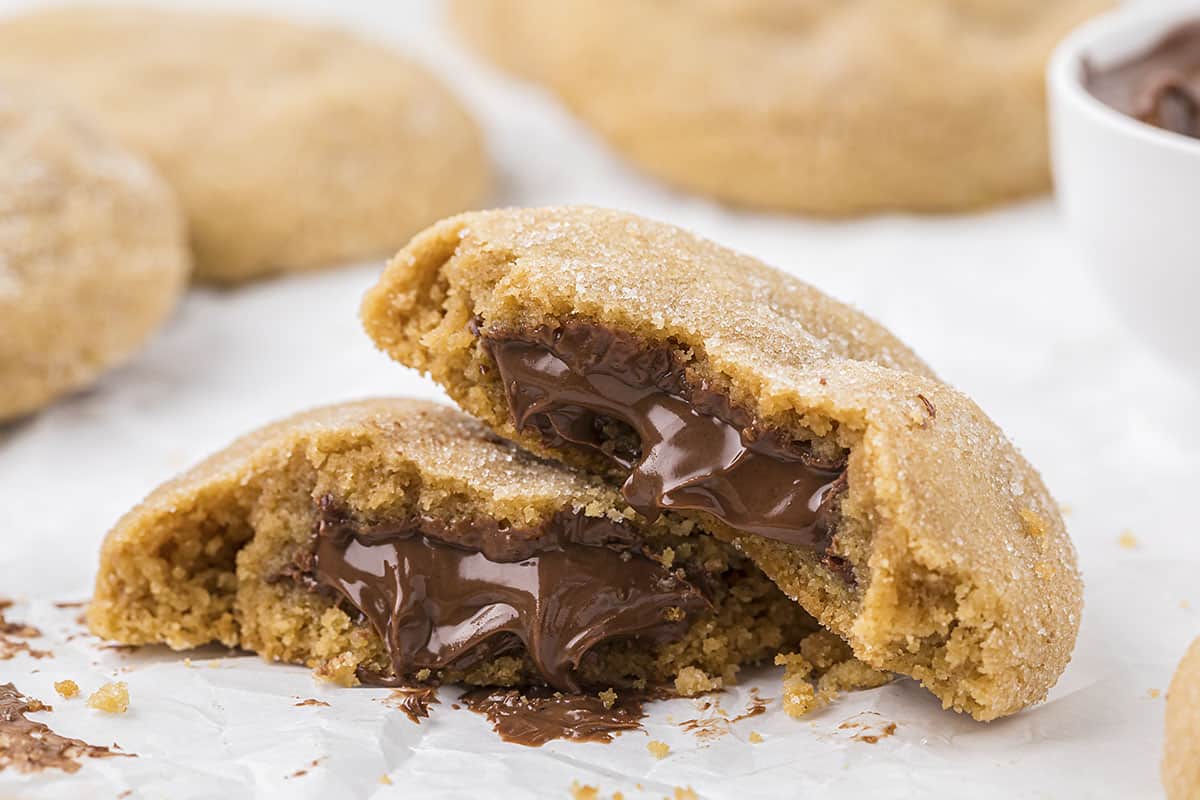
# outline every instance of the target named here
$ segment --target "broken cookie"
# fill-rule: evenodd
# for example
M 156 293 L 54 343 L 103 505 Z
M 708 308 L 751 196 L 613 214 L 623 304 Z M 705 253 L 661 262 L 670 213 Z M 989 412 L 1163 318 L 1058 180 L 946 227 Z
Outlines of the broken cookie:
M 973 401 L 938 380 L 924 363 L 878 323 L 781 272 L 673 227 L 619 212 L 584 208 L 488 211 L 447 219 L 418 236 L 394 259 L 363 305 L 364 325 L 380 347 L 400 362 L 427 372 L 467 411 L 510 440 L 617 484 L 626 503 L 645 520 L 688 520 L 738 551 L 873 667 L 916 677 L 950 707 L 989 721 L 1043 699 L 1069 661 L 1079 623 L 1083 595 L 1074 551 L 1055 504 L 1037 473 Z
M 158 490 L 120 521 L 105 541 L 88 623 L 95 634 L 129 644 L 164 642 L 177 650 L 216 641 L 258 652 L 269 659 L 309 664 L 321 676 L 339 683 L 396 686 L 453 682 L 485 686 L 542 686 L 570 693 L 601 687 L 671 687 L 685 670 L 730 681 L 742 664 L 767 662 L 817 629 L 816 623 L 735 547 L 700 532 L 691 520 L 671 513 L 645 519 L 608 483 L 538 458 L 494 437 L 479 423 L 448 407 L 413 400 L 374 400 L 323 408 L 278 423 L 250 435 Z

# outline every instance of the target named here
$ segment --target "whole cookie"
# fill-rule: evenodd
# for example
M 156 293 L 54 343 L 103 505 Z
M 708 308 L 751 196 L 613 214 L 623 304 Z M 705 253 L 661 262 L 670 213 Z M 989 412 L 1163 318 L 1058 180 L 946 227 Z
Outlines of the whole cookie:
M 1164 754 L 1162 765 L 1162 778 L 1169 800 L 1194 800 L 1200 796 L 1200 639 L 1196 639 L 1179 665 L 1168 691 L 1167 700 Z
M 578 114 L 645 170 L 681 188 L 751 207 L 838 216 L 891 209 L 950 212 L 1045 191 L 1049 184 L 1043 81 L 1044 64 L 1055 41 L 1082 19 L 1112 4 L 1110 0 L 867 0 L 852 2 L 818 0 L 452 0 L 452 17 L 464 37 L 502 66 L 548 85 Z
M 792 277 L 672 226 L 612 210 L 569 207 L 478 212 L 447 219 L 415 238 L 393 261 L 363 302 L 364 325 L 379 347 L 400 362 L 429 373 L 464 410 L 524 447 L 619 482 L 626 502 L 646 517 L 677 513 L 748 555 L 763 572 L 873 668 L 915 676 L 948 706 L 987 721 L 1043 699 L 1069 661 L 1081 617 L 1082 587 L 1074 551 L 1057 508 L 1039 475 L 975 403 L 935 378 L 927 366 L 881 325 Z
M 232 283 L 274 272 L 304 270 L 383 255 L 395 250 L 412 233 L 441 216 L 474 206 L 484 194 L 489 176 L 480 132 L 458 102 L 430 75 L 393 51 L 335 30 L 238 15 L 113 7 L 72 7 L 37 11 L 0 23 L 0 74 L 50 86 L 91 112 L 126 145 L 150 158 L 174 187 L 186 211 L 199 279 Z
M 125 151 L 70 110 L 41 96 L 0 84 L 0 421 L 31 412 L 62 394 L 84 386 L 132 353 L 162 322 L 176 302 L 186 281 L 189 262 L 183 219 L 171 191 L 146 163 Z

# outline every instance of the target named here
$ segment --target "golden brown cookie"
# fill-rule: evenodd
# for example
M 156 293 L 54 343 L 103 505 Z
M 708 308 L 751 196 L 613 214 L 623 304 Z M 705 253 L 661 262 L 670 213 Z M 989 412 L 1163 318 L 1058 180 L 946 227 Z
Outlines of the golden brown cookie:
M 156 491 L 118 522 L 105 540 L 88 623 L 97 635 L 131 644 L 163 642 L 178 650 L 214 641 L 255 651 L 268 658 L 309 664 L 322 676 L 345 684 L 464 683 L 503 686 L 548 684 L 561 691 L 668 685 L 684 695 L 707 691 L 733 678 L 742 664 L 771 660 L 781 650 L 796 650 L 817 624 L 733 547 L 699 532 L 691 521 L 669 514 L 647 522 L 609 484 L 525 453 L 454 409 L 420 401 L 383 398 L 322 408 L 281 421 L 242 439 Z
M 1045 191 L 1049 182 L 1043 73 L 1054 42 L 1084 18 L 1112 5 L 1112 0 L 861 0 L 857 2 L 801 0 L 453 0 L 451 17 L 466 39 L 500 65 L 551 87 L 574 112 L 642 168 L 678 187 L 750 207 L 840 216 L 898 208 L 932 212 L 968 209 Z
M 1194 642 L 1180 663 L 1168 690 L 1162 778 L 1169 800 L 1194 800 L 1200 796 L 1200 638 Z
M 121 148 L 70 109 L 40 94 L 0 83 L 0 421 L 34 411 L 63 394 L 90 384 L 104 371 L 126 360 L 160 325 L 179 299 L 190 265 L 183 220 L 171 191 L 146 163 Z
M 617 211 L 581 207 L 473 213 L 449 219 L 424 232 L 398 254 L 363 304 L 364 323 L 377 344 L 400 362 L 430 373 L 467 412 L 529 449 L 624 482 L 623 494 L 633 507 L 649 517 L 668 508 L 736 546 L 869 665 L 914 676 L 950 706 L 984 720 L 1009 714 L 1043 698 L 1071 658 L 1083 600 L 1075 553 L 1057 509 L 1039 476 L 974 402 L 934 378 L 926 366 L 880 325 L 796 279 L 678 229 Z
M 445 215 L 472 208 L 486 192 L 488 172 L 481 134 L 460 104 L 429 74 L 393 51 L 336 30 L 232 14 L 156 10 L 136 7 L 83 6 L 40 10 L 0 22 L 0 76 L 51 87 L 92 113 L 127 146 L 150 158 L 176 190 L 188 217 L 199 279 L 232 283 L 272 273 L 316 268 L 390 254 L 418 229 Z

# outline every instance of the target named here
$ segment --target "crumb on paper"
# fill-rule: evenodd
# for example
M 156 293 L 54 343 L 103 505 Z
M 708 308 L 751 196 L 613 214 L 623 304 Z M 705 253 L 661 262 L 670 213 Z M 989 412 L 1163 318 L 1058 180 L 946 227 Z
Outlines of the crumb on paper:
M 1122 531 L 1118 538 L 1118 544 L 1122 549 L 1133 550 L 1139 547 L 1139 541 L 1131 530 L 1126 529 Z
M 615 704 L 618 698 L 618 693 L 611 687 L 597 694 L 605 710 L 611 710 Z
M 325 760 L 325 757 L 320 757 L 312 761 L 304 767 L 295 771 L 285 778 L 297 778 L 302 777 L 308 774 L 309 770 L 316 768 L 321 762 Z
M 699 668 L 692 666 L 688 666 L 680 670 L 675 679 L 674 684 L 675 689 L 678 694 L 685 697 L 693 696 L 722 688 L 723 682 L 720 677 L 713 678 Z
M 119 681 L 107 683 L 102 686 L 87 699 L 87 706 L 108 713 L 125 713 L 129 705 L 129 694 L 127 684 Z
M 1161 694 L 1161 690 L 1157 688 L 1151 688 L 1146 692 L 1151 699 L 1155 699 L 1159 698 Z
M 764 737 L 760 734 L 758 732 L 752 731 L 749 735 L 748 739 L 750 743 L 755 744 L 760 743 L 764 741 Z
M 1180 609 L 1187 611 L 1191 610 L 1191 603 L 1186 598 L 1180 602 Z
M 694 789 L 690 786 L 686 787 L 674 787 L 673 800 L 700 800 Z
M 64 698 L 68 699 L 76 697 L 80 693 L 80 689 L 77 683 L 70 679 L 54 682 L 54 688 L 57 693 Z
M 661 760 L 665 758 L 670 752 L 670 746 L 662 741 L 652 740 L 647 745 L 647 749 L 656 759 Z
M 393 785 L 393 780 L 386 774 L 380 776 L 378 783 L 385 785 Z
M 577 781 L 573 781 L 570 788 L 571 795 L 574 800 L 598 800 L 599 796 L 599 791 L 597 787 L 581 784 Z
M 330 703 L 314 698 L 308 698 L 295 703 L 294 704 L 295 707 L 313 706 L 325 707 L 329 707 Z

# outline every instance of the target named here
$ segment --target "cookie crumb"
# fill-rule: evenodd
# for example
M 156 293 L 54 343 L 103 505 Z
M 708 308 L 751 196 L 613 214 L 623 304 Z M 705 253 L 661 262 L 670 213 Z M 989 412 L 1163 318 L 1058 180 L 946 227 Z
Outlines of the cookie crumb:
M 670 753 L 670 746 L 663 742 L 656 740 L 651 740 L 647 745 L 648 751 L 658 760 L 664 759 Z
M 1132 531 L 1127 529 L 1122 531 L 1118 538 L 1118 545 L 1123 549 L 1131 550 L 1138 549 L 1139 545 L 1139 541 Z
M 577 781 L 573 781 L 570 788 L 571 795 L 574 800 L 598 800 L 599 796 L 599 791 L 597 787 L 581 784 Z
M 1022 508 L 1019 513 L 1023 524 L 1023 529 L 1026 534 L 1032 538 L 1040 538 L 1044 537 L 1047 531 L 1047 526 L 1043 517 L 1031 509 L 1027 508 Z
M 618 693 L 611 687 L 606 690 L 599 693 L 598 696 L 603 706 L 607 710 L 611 710 L 615 704 L 618 698 Z
M 687 666 L 679 671 L 674 682 L 675 689 L 678 694 L 685 697 L 693 696 L 722 688 L 723 682 L 721 678 L 713 678 L 695 666 Z
M 127 684 L 123 682 L 111 682 L 103 685 L 87 699 L 87 706 L 108 713 L 125 713 L 129 705 L 129 694 Z
M 349 652 L 345 652 L 337 656 L 319 663 L 313 671 L 314 676 L 319 680 L 345 687 L 357 685 L 357 671 L 358 663 L 353 654 Z
M 68 679 L 54 682 L 54 688 L 57 693 L 64 698 L 69 699 L 77 696 L 81 692 L 78 685 L 75 681 Z
M 294 707 L 313 706 L 328 707 L 331 705 L 328 702 L 322 701 L 315 698 L 308 698 L 295 703 L 294 702 Z
M 673 800 L 699 800 L 699 798 L 695 791 L 690 786 L 686 787 L 674 787 Z
M 1151 699 L 1155 699 L 1159 698 L 1161 694 L 1161 690 L 1157 688 L 1151 688 L 1146 692 Z
M 392 785 L 393 783 L 392 779 L 386 774 L 382 774 L 379 779 L 379 783 L 385 785 Z
M 764 741 L 764 737 L 757 732 L 752 731 L 749 735 L 748 739 L 750 743 L 755 744 L 760 743 Z

